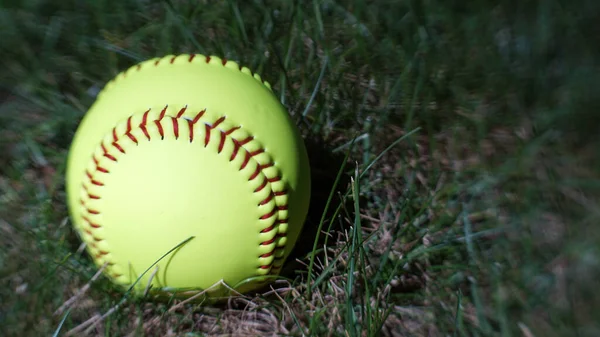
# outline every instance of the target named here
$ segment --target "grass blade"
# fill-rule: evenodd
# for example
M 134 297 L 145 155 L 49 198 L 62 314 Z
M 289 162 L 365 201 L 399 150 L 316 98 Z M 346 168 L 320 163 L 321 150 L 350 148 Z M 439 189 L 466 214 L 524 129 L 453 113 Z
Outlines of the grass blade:
M 59 324 L 53 335 L 53 337 L 58 337 L 60 332 L 61 331 L 64 324 L 70 313 L 70 309 L 69 309 L 64 313 L 63 317 L 59 323 Z
M 346 331 L 349 332 L 349 336 L 358 336 L 356 317 L 353 300 L 354 292 L 355 272 L 357 269 L 357 256 L 358 258 L 358 265 L 360 265 L 360 252 L 362 245 L 362 231 L 359 206 L 360 190 L 360 180 L 357 166 L 352 183 L 352 190 L 354 205 L 355 216 L 351 234 L 350 246 L 348 252 L 349 257 L 347 274 L 346 293 Z
M 389 151 L 398 144 L 404 140 L 411 136 L 417 132 L 422 128 L 418 127 L 407 133 L 395 141 L 387 147 L 375 158 L 367 165 L 359 176 L 359 178 L 360 178 L 364 177 L 366 173 L 370 170 L 375 163 L 379 160 Z
M 325 73 L 329 61 L 329 57 L 325 56 L 319 76 L 310 98 L 302 114 L 303 117 L 306 117 L 310 109 L 319 89 L 320 85 Z
M 316 254 L 318 242 L 323 225 L 325 221 L 326 216 L 334 196 L 338 185 L 343 173 L 350 154 L 353 147 L 354 140 L 350 145 L 343 161 L 338 172 L 333 185 L 331 189 L 324 209 L 316 232 L 309 264 L 307 280 L 307 298 L 311 298 L 313 286 L 311 285 L 312 273 L 314 266 L 314 261 Z

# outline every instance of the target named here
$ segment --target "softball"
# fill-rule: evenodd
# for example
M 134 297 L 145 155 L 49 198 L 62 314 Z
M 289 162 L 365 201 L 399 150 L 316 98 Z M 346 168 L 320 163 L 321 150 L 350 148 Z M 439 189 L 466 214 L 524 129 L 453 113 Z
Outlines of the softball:
M 269 84 L 248 68 L 215 56 L 192 54 L 157 58 L 140 63 L 119 74 L 105 86 L 81 122 L 74 136 L 67 162 L 66 185 L 69 210 L 74 228 L 86 245 L 89 255 L 111 280 L 139 294 L 148 290 L 186 295 L 206 293 L 212 296 L 227 296 L 234 292 L 244 293 L 256 289 L 277 276 L 299 235 L 307 213 L 310 195 L 310 173 L 306 149 L 300 134 L 286 110 L 273 93 Z

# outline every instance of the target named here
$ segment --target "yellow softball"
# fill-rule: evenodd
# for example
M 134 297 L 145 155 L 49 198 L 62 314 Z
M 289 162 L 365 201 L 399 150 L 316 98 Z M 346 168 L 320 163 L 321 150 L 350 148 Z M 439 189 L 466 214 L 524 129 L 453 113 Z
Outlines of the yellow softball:
M 143 62 L 121 73 L 102 90 L 78 127 L 69 152 L 66 180 L 69 211 L 74 227 L 86 244 L 88 252 L 98 266 L 103 266 L 105 274 L 116 283 L 132 287 L 138 294 L 149 287 L 157 292 L 193 294 L 199 292 L 225 297 L 231 291 L 246 292 L 264 284 L 264 276 L 277 275 L 295 243 L 306 217 L 310 195 L 310 173 L 305 146 L 292 120 L 267 83 L 247 68 L 218 57 L 193 54 L 161 57 Z

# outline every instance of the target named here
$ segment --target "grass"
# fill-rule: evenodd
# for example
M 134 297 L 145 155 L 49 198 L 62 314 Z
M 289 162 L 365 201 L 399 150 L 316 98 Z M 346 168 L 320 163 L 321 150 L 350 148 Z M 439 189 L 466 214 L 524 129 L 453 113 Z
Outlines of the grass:
M 597 282 L 600 272 L 598 193 L 600 189 L 599 131 L 600 119 L 599 32 L 595 23 L 600 6 L 596 1 L 411 1 L 324 0 L 302 1 L 139 1 L 131 0 L 67 1 L 25 0 L 0 2 L 0 327 L 2 336 L 78 335 L 129 336 L 277 335 L 350 336 L 592 336 L 600 334 Z M 128 298 L 101 275 L 83 252 L 68 220 L 63 187 L 66 154 L 75 128 L 103 85 L 120 71 L 146 58 L 188 52 L 219 55 L 248 66 L 269 81 L 300 127 L 310 150 L 314 184 L 310 215 L 294 256 L 273 289 L 209 306 Z

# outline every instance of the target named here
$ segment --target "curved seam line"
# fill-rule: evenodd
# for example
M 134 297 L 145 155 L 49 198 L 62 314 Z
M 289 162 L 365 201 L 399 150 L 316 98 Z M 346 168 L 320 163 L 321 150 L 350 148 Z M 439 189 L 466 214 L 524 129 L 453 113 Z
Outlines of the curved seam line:
M 220 130 L 220 144 L 225 137 L 230 137 L 235 144 L 246 151 L 245 155 L 251 157 L 266 152 L 262 146 L 253 153 L 242 147 L 255 139 L 251 136 L 246 138 L 241 142 L 236 140 L 232 135 L 234 131 L 241 128 L 238 126 L 226 131 Z M 258 220 L 264 220 L 276 216 L 275 223 L 271 226 L 262 229 L 259 234 L 267 233 L 266 229 L 274 230 L 277 225 L 284 224 L 289 222 L 289 218 L 279 219 L 278 210 L 287 210 L 287 203 L 278 206 L 276 202 L 273 209 L 269 212 L 261 216 Z M 163 126 L 159 125 L 164 117 L 168 105 L 161 112 L 157 120 L 148 120 L 149 109 L 143 113 L 142 121 L 138 127 L 143 131 L 148 140 L 152 140 L 145 127 L 153 121 L 157 126 L 161 139 L 164 139 L 164 133 Z M 137 144 L 137 140 L 131 133 L 131 115 L 127 120 L 127 129 L 121 137 L 117 137 L 116 128 L 123 123 L 119 123 L 113 129 L 111 134 L 113 139 L 111 145 L 119 150 L 122 154 L 126 154 L 125 150 L 118 146 L 118 142 L 123 137 L 126 136 Z M 259 247 L 275 243 L 275 245 L 269 252 L 259 255 L 259 259 L 269 257 L 286 248 L 286 244 L 279 246 L 277 243 L 277 239 L 285 236 L 286 233 L 278 233 L 271 239 L 260 243 Z M 276 179 L 268 178 L 265 169 L 276 165 L 269 154 L 269 163 L 262 165 L 257 162 L 257 168 L 249 180 L 250 181 L 257 176 L 256 172 L 262 172 L 265 181 L 264 185 L 271 182 L 284 180 L 280 175 L 275 176 Z M 273 260 L 268 264 L 259 266 L 258 269 L 269 269 L 268 274 L 272 274 L 282 266 L 276 263 L 283 259 L 283 255 L 279 256 L 274 256 Z M 99 161 L 94 153 L 93 160 L 96 167 L 93 173 L 86 173 L 92 184 L 99 186 L 105 186 L 102 182 L 97 183 L 94 179 L 96 172 L 109 173 L 108 170 L 99 170 Z M 258 204 L 258 207 L 269 202 L 277 196 L 283 195 L 287 195 L 287 191 L 284 187 L 283 191 L 272 191 L 265 199 Z M 227 118 L 223 116 L 211 125 L 205 123 L 207 135 Z M 103 139 L 100 145 L 103 153 L 102 155 L 112 161 L 117 162 L 117 158 L 109 154 Z M 88 217 L 82 215 L 82 219 L 94 230 L 102 227 L 100 224 L 92 222 Z M 206 110 L 201 110 L 193 121 L 186 120 L 193 131 L 193 124 L 199 121 L 204 114 Z M 87 213 L 93 215 L 101 213 L 96 210 L 91 211 L 87 207 L 84 200 L 80 196 L 80 201 Z M 94 255 L 97 259 L 106 255 L 110 252 L 100 251 Z M 92 237 L 95 242 L 105 241 L 93 235 L 93 232 L 86 230 Z M 257 193 L 263 189 L 262 184 L 252 193 Z M 182 116 L 187 106 L 179 111 L 177 115 Z M 210 136 L 205 136 L 205 147 L 210 140 Z M 82 184 L 84 190 L 88 191 L 85 179 Z M 116 273 L 111 275 L 116 278 L 123 275 Z M 178 130 L 174 129 L 174 132 L 178 140 Z M 193 133 L 190 133 L 190 142 L 193 141 Z M 174 121 L 181 118 L 169 116 Z M 245 162 L 239 170 L 243 170 L 247 163 Z M 90 199 L 101 199 L 98 196 Z M 236 157 L 233 155 L 230 161 Z M 216 153 L 220 154 L 221 150 Z M 92 242 L 93 249 L 95 246 Z
M 155 67 L 162 66 L 172 66 L 178 64 L 174 62 L 179 58 L 188 60 L 186 60 L 188 64 L 192 64 L 202 62 L 197 60 L 203 58 L 205 63 L 211 66 L 219 66 L 233 70 L 235 69 L 227 66 L 230 64 L 236 64 L 239 72 L 253 78 L 272 93 L 272 89 L 270 83 L 262 78 L 259 74 L 254 72 L 250 69 L 236 62 L 214 56 L 193 53 L 191 54 L 168 55 L 160 58 L 151 59 L 130 67 L 119 74 L 109 81 L 103 90 L 99 93 L 98 97 L 111 86 L 117 82 L 121 78 L 126 78 L 128 73 L 133 71 L 140 72 L 147 65 L 151 65 Z M 220 58 L 221 62 L 211 62 L 211 60 L 219 60 Z M 246 69 L 249 73 L 242 71 Z

